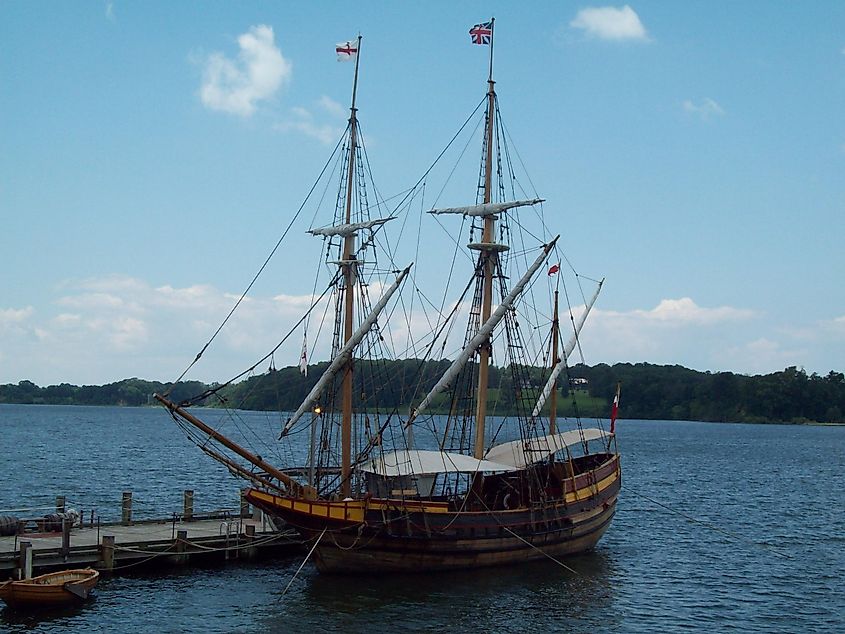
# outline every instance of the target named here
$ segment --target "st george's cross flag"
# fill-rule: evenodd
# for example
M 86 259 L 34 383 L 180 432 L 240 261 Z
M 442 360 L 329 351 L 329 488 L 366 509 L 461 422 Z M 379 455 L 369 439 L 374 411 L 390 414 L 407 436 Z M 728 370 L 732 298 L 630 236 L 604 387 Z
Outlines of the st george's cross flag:
M 493 30 L 492 21 L 490 22 L 482 23 L 474 25 L 469 31 L 472 39 L 472 43 L 482 45 L 489 45 L 491 42 Z
M 358 53 L 358 39 L 357 39 L 336 44 L 337 61 L 349 61 L 355 59 Z

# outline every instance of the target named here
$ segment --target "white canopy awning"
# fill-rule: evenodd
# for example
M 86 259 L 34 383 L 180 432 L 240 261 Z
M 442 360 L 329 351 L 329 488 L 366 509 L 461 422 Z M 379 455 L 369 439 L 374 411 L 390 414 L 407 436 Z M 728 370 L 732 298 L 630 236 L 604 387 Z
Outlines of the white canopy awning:
M 507 465 L 510 470 L 524 468 L 528 465 L 545 459 L 563 448 L 579 444 L 582 440 L 582 433 L 577 429 L 525 441 L 517 440 L 490 447 L 484 459 Z M 583 429 L 583 439 L 587 441 L 610 438 L 612 434 L 596 428 Z
M 512 471 L 513 467 L 507 464 L 501 464 L 488 460 L 479 460 L 473 457 L 456 453 L 443 452 L 432 450 L 404 450 L 390 452 L 369 461 L 362 466 L 363 471 L 389 477 L 461 472 L 468 473 L 481 472 Z

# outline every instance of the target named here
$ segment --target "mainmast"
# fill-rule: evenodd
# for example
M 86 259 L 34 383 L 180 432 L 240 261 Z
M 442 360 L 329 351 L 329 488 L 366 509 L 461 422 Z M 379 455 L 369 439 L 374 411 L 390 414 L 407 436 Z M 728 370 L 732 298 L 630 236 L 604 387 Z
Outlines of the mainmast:
M 481 322 L 485 323 L 490 317 L 492 304 L 493 276 L 497 258 L 496 246 L 494 242 L 495 215 L 485 216 L 480 248 L 483 270 L 482 307 Z M 495 125 L 495 93 L 493 77 L 493 43 L 494 17 L 491 21 L 490 55 L 487 98 L 488 104 L 485 138 L 486 149 L 484 173 L 484 196 L 483 201 L 486 205 L 492 201 L 493 142 Z M 489 337 L 480 350 L 474 455 L 478 460 L 483 458 L 485 447 L 485 423 L 488 387 L 489 365 L 491 353 L 491 340 Z
M 345 371 L 342 388 L 341 456 L 341 493 L 344 498 L 350 495 L 352 409 L 353 379 L 353 361 L 350 355 Z M 352 337 L 353 331 L 354 301 L 354 286 L 356 281 L 355 240 L 355 233 L 351 232 L 345 237 L 341 262 L 345 287 L 344 306 L 344 335 L 343 341 L 346 345 Z M 352 221 L 352 206 L 357 137 L 356 97 L 360 54 L 361 37 L 359 34 L 358 41 L 349 124 L 350 128 L 349 154 L 346 195 L 345 222 L 350 225 Z

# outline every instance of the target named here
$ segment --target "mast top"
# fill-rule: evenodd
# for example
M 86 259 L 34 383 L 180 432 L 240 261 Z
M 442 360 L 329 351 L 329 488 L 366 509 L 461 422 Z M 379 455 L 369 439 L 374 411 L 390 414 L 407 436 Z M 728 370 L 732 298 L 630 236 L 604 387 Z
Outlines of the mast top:
M 357 45 L 355 57 L 355 70 L 353 84 L 353 88 L 350 112 L 350 120 L 355 119 L 355 114 L 357 110 L 356 105 L 357 88 L 360 54 L 362 36 L 360 33 L 357 37 Z
M 489 70 L 488 79 L 489 93 L 494 93 L 493 67 L 493 50 L 494 36 L 495 18 L 491 16 L 490 25 L 490 47 Z

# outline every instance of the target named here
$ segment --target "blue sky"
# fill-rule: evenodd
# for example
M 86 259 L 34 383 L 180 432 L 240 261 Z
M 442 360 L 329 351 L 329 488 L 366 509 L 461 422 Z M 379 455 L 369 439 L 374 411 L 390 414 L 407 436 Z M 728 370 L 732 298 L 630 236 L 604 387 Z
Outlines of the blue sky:
M 334 43 L 363 33 L 359 111 L 379 189 L 387 196 L 411 186 L 485 93 L 486 48 L 472 45 L 466 32 L 472 24 L 496 16 L 496 87 L 509 130 L 548 211 L 559 216 L 564 250 L 579 270 L 608 281 L 583 335 L 584 361 L 675 363 L 702 370 L 760 373 L 795 365 L 820 373 L 845 370 L 845 249 L 845 4 L 838 2 L 529 3 L 483 2 L 386 3 L 128 2 L 0 2 L 0 342 L 0 382 L 102 383 L 134 376 L 165 381 L 178 375 L 228 311 L 302 201 L 346 123 L 352 67 L 335 61 Z M 231 354 L 277 340 L 280 292 L 291 313 L 311 291 L 312 277 L 295 269 L 312 245 L 304 237 L 257 288 L 246 318 L 226 339 Z M 226 379 L 234 366 L 226 355 L 188 378 Z M 297 363 L 297 345 L 276 359 L 279 366 Z

